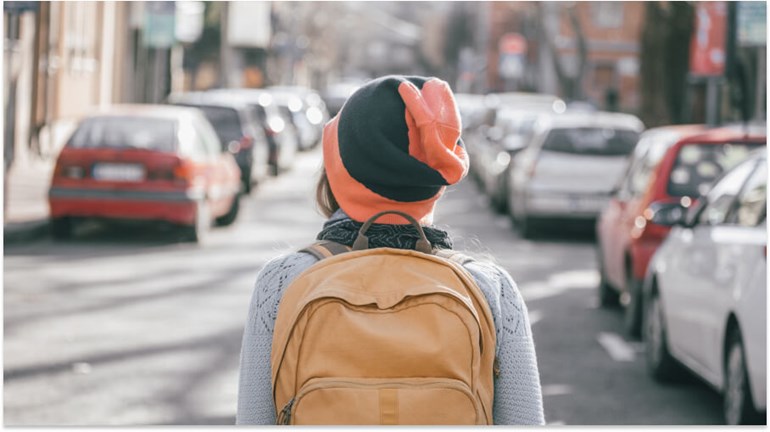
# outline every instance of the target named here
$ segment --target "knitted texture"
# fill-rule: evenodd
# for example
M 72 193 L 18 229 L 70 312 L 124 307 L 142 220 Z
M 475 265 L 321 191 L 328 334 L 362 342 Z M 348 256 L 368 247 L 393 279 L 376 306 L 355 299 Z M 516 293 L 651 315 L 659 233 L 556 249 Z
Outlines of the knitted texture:
M 526 306 L 516 285 L 506 271 L 489 262 L 473 261 L 465 266 L 483 291 L 493 315 L 497 339 L 496 351 L 500 367 L 500 375 L 495 380 L 495 391 L 493 411 L 494 423 L 500 425 L 544 425 L 544 418 L 541 389 L 534 345 Z M 267 263 L 258 275 L 252 297 L 242 343 L 236 425 L 249 424 L 262 425 L 275 423 L 275 409 L 272 396 L 270 359 L 274 325 L 280 301 L 284 291 L 297 276 L 317 261 L 311 254 L 298 252 L 276 258 Z

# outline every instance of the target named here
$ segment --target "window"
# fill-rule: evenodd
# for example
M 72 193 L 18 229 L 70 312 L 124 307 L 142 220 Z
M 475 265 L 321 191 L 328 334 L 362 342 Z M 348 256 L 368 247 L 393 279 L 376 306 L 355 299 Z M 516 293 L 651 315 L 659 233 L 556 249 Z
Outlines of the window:
M 629 155 L 633 150 L 639 138 L 639 133 L 629 130 L 606 128 L 571 128 L 569 129 L 554 129 L 548 135 L 543 145 L 542 150 L 564 153 L 587 155 L 612 156 L 622 156 Z
M 200 138 L 206 152 L 209 157 L 214 157 L 223 152 L 226 147 L 227 143 L 221 142 L 215 131 L 208 122 L 204 122 L 202 118 L 200 122 L 196 121 L 194 123 L 195 129 Z
M 177 143 L 176 134 L 177 122 L 174 120 L 148 117 L 100 116 L 84 120 L 73 135 L 68 144 L 70 148 L 127 148 L 153 150 L 164 152 L 175 152 Z
M 703 224 L 715 225 L 724 223 L 727 215 L 747 178 L 752 172 L 756 164 L 752 159 L 739 165 L 734 169 L 725 174 L 714 186 L 707 196 L 707 203 L 699 218 L 699 222 Z
M 726 143 L 722 144 L 687 144 L 680 149 L 669 177 L 668 192 L 671 196 L 679 197 L 683 196 L 696 197 L 707 193 L 714 181 L 724 172 L 746 159 L 751 150 L 765 144 L 751 143 Z
M 739 195 L 733 210 L 727 219 L 727 223 L 736 224 L 741 226 L 752 227 L 759 225 L 766 218 L 767 186 L 767 165 L 766 161 L 761 161 L 749 178 Z
M 602 28 L 617 28 L 623 25 L 624 16 L 623 3 L 621 2 L 595 2 L 591 3 L 591 15 L 596 26 Z

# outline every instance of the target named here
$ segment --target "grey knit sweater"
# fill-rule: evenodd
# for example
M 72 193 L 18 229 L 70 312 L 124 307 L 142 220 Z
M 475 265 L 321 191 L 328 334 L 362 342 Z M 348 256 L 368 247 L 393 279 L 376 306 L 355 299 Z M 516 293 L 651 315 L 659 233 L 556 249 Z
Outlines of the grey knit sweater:
M 533 340 L 526 306 L 514 282 L 508 273 L 497 265 L 481 261 L 474 261 L 465 265 L 484 293 L 493 314 L 497 340 L 496 352 L 499 361 L 500 373 L 495 379 L 495 388 L 493 414 L 495 425 L 544 425 L 542 396 Z M 236 424 L 275 424 L 275 408 L 272 398 L 270 358 L 274 325 L 280 300 L 284 291 L 297 276 L 318 260 L 310 254 L 298 252 L 276 258 L 267 263 L 257 277 L 242 341 L 237 415 Z

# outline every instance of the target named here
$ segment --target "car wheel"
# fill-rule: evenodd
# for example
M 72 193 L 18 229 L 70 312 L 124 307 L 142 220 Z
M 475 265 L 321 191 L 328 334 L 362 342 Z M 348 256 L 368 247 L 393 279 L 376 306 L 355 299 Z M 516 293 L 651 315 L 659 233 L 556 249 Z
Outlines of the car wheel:
M 184 228 L 185 239 L 197 243 L 203 243 L 211 226 L 211 219 L 208 204 L 204 201 L 202 201 L 197 204 L 195 220 L 194 224 L 186 226 Z
M 600 307 L 605 308 L 614 307 L 619 304 L 619 293 L 612 288 L 607 280 L 604 269 L 603 256 L 600 248 L 597 251 L 599 274 L 600 277 L 598 285 L 598 294 Z
M 755 408 L 752 400 L 742 341 L 740 333 L 736 328 L 729 337 L 725 370 L 725 379 L 723 409 L 725 420 L 728 425 L 757 424 L 760 416 Z
M 642 281 L 634 277 L 630 268 L 626 270 L 628 274 L 627 283 L 629 299 L 627 304 L 625 305 L 624 318 L 624 326 L 627 333 L 631 336 L 636 338 L 641 336 L 641 326 L 643 306 L 641 293 Z
M 226 214 L 216 219 L 217 225 L 222 226 L 227 226 L 232 224 L 236 219 L 239 212 L 240 202 L 240 194 L 236 194 L 233 199 L 233 201 L 230 208 Z
M 654 293 L 649 302 L 644 320 L 645 328 L 644 338 L 645 346 L 645 356 L 648 371 L 654 379 L 660 382 L 668 382 L 673 380 L 681 371 L 678 364 L 668 351 L 664 316 L 663 315 L 662 304 L 658 295 Z
M 57 218 L 51 218 L 51 233 L 54 239 L 59 240 L 64 240 L 72 238 L 74 225 L 72 218 L 68 217 L 61 217 Z

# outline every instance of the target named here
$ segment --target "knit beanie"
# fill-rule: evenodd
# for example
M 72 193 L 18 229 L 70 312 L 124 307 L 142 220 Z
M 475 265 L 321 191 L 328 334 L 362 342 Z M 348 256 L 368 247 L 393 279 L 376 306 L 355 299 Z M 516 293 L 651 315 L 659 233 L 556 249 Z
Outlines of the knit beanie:
M 331 190 L 342 210 L 354 220 L 364 222 L 376 213 L 387 210 L 397 210 L 407 213 L 424 225 L 432 224 L 435 204 L 447 186 L 458 182 L 468 173 L 468 157 L 460 138 L 461 124 L 454 97 L 448 84 L 440 79 L 411 76 L 386 76 L 368 82 L 350 96 L 339 113 L 325 125 L 323 133 L 324 166 Z M 391 224 L 406 224 L 405 220 L 397 215 L 389 214 L 378 219 L 376 223 Z

